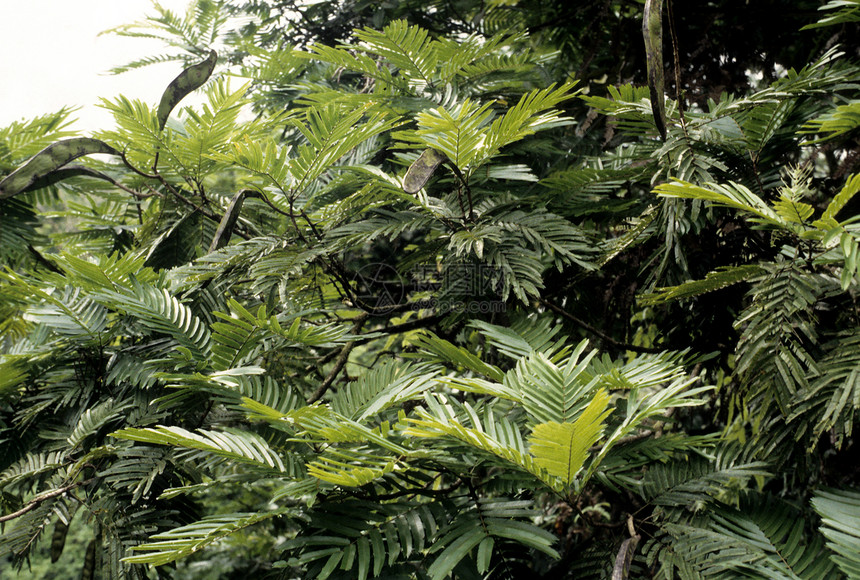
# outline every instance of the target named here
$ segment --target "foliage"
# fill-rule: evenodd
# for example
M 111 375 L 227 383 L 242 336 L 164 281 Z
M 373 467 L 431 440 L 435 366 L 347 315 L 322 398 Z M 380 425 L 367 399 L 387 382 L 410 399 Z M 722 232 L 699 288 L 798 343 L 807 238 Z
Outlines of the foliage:
M 844 52 L 816 45 L 803 58 L 768 45 L 762 79 L 709 85 L 691 74 L 701 62 L 674 24 L 696 20 L 682 7 L 666 6 L 667 20 L 652 12 L 646 34 L 653 57 L 645 72 L 639 5 L 607 1 L 603 13 L 565 3 L 442 3 L 359 3 L 345 12 L 338 3 L 200 2 L 180 17 L 155 5 L 156 15 L 118 33 L 166 38 L 178 52 L 142 59 L 128 68 L 171 59 L 182 64 L 158 105 L 120 96 L 102 101 L 116 127 L 88 137 L 69 130 L 67 109 L 0 130 L 0 461 L 0 558 L 23 568 L 48 544 L 58 559 L 70 529 L 84 578 L 206 578 L 255 574 L 275 578 L 705 578 L 852 578 L 858 575 L 856 436 L 860 390 L 858 193 L 856 107 L 860 69 Z M 588 55 L 587 34 L 535 22 L 555 10 L 579 24 L 592 17 L 589 33 L 637 26 L 630 71 L 610 54 Z M 852 26 L 853 3 L 831 3 L 813 30 Z M 754 74 L 746 43 L 722 47 L 736 56 Z M 207 97 L 199 108 L 176 108 L 193 89 Z M 713 32 L 727 33 L 735 14 Z

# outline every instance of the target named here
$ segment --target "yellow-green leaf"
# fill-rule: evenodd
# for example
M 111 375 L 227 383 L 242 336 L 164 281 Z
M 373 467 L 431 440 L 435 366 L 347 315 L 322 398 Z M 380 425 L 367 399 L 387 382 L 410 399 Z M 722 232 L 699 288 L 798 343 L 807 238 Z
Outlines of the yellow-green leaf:
M 535 463 L 546 470 L 548 474 L 560 478 L 567 484 L 571 483 L 584 464 L 590 447 L 596 443 L 602 433 L 604 419 L 611 413 L 611 409 L 607 409 L 609 402 L 609 395 L 603 390 L 599 390 L 582 414 L 572 423 L 549 422 L 540 424 L 535 427 L 529 440 L 531 445 L 530 451 L 535 458 Z

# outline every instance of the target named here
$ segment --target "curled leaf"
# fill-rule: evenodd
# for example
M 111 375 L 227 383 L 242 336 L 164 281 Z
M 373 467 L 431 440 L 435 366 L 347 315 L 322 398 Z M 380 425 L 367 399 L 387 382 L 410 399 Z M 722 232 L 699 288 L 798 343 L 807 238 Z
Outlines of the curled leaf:
M 423 151 L 416 161 L 411 164 L 403 180 L 403 190 L 407 193 L 414 194 L 424 187 L 440 164 L 447 160 L 446 155 L 433 149 L 429 148 Z
M 54 183 L 64 178 L 62 172 L 54 181 L 49 176 L 73 160 L 84 155 L 99 153 L 119 155 L 118 151 L 105 143 L 97 139 L 81 137 L 59 141 L 47 147 L 32 157 L 23 165 L 5 177 L 0 183 L 0 199 L 8 198 L 23 192 Z
M 648 82 L 653 114 L 656 126 L 663 140 L 666 140 L 666 120 L 664 100 L 664 85 L 662 39 L 662 0 L 646 0 L 643 18 L 643 34 L 646 52 Z
M 212 74 L 217 61 L 217 53 L 211 49 L 208 57 L 200 63 L 191 66 L 182 71 L 168 86 L 162 96 L 157 113 L 159 128 L 163 129 L 173 108 L 186 96 L 204 84 Z

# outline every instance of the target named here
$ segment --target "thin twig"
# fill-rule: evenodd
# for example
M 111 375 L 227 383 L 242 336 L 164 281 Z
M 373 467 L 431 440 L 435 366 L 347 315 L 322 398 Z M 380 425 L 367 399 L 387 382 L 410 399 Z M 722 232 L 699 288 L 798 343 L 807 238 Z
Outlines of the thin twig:
M 625 343 L 618 341 L 558 306 L 543 299 L 538 299 L 541 304 L 589 332 L 604 340 L 613 346 L 634 352 L 647 353 L 661 353 L 665 349 L 646 347 Z
M 324 395 L 334 382 L 347 363 L 350 354 L 353 348 L 357 345 L 357 341 L 352 341 L 343 346 L 329 374 L 320 386 L 311 396 L 307 401 L 308 406 L 317 401 Z M 352 332 L 354 334 L 360 331 L 362 327 L 369 317 L 368 313 L 362 313 L 356 317 Z
M 457 193 L 461 208 L 465 218 L 471 221 L 474 221 L 474 214 L 472 192 L 467 180 L 455 163 L 449 160 L 448 164 L 451 168 L 467 193 L 469 206 L 468 217 L 463 204 L 462 195 L 458 187 Z
M 682 96 L 680 69 L 680 60 L 678 44 L 678 39 L 675 26 L 672 0 L 668 1 L 668 16 L 670 27 L 670 34 L 672 41 L 674 65 L 674 72 L 676 87 L 676 99 L 678 103 L 679 116 L 682 128 L 685 138 L 689 145 L 689 138 L 684 111 L 684 104 Z
M 55 273 L 59 274 L 63 274 L 63 271 L 56 266 L 45 258 L 32 244 L 28 244 L 28 249 L 33 255 L 36 258 L 37 262 L 49 270 Z
M 145 178 L 152 179 L 158 179 L 158 174 L 148 174 L 142 171 L 137 168 L 128 160 L 126 154 L 125 150 L 120 153 L 120 157 L 123 162 L 126 166 L 128 168 L 138 175 Z
M 613 447 L 632 443 L 652 437 L 655 433 L 651 430 L 647 430 L 637 434 L 624 437 L 613 443 Z M 595 453 L 601 451 L 604 447 L 604 445 L 600 444 L 589 447 L 589 453 Z

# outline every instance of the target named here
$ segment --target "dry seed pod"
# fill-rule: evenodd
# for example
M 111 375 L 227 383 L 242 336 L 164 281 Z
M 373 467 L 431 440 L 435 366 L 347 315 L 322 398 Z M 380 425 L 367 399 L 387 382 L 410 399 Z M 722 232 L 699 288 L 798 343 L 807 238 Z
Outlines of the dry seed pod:
M 414 194 L 424 187 L 439 165 L 447 160 L 447 155 L 429 148 L 424 150 L 420 156 L 410 166 L 403 181 L 403 190 L 407 193 Z
M 159 129 L 163 129 L 173 108 L 186 96 L 204 84 L 212 74 L 217 61 L 217 53 L 211 49 L 208 57 L 200 63 L 191 66 L 182 71 L 168 86 L 162 96 L 157 113 Z
M 50 551 L 51 558 L 51 562 L 55 564 L 62 554 L 66 540 L 67 534 L 70 526 L 61 520 L 58 520 L 55 525 L 52 535 Z
M 666 122 L 664 98 L 664 86 L 662 36 L 662 0 L 646 0 L 643 18 L 643 34 L 646 51 L 648 82 L 653 114 L 657 128 L 663 140 L 666 140 Z
M 86 549 L 83 568 L 82 567 L 81 580 L 93 580 L 95 577 L 96 551 L 96 539 L 92 539 L 89 543 Z
M 209 248 L 209 252 L 222 248 L 228 244 L 237 221 L 244 201 L 248 197 L 262 197 L 256 191 L 244 190 L 234 195 L 221 220 Z
M 100 140 L 91 138 L 82 137 L 59 141 L 47 147 L 32 157 L 20 167 L 5 177 L 0 183 L 0 199 L 9 198 L 23 192 L 34 189 L 34 185 L 45 179 L 47 184 L 55 183 L 61 179 L 49 180 L 48 176 L 76 158 L 86 155 L 98 153 L 119 155 L 118 151 Z

